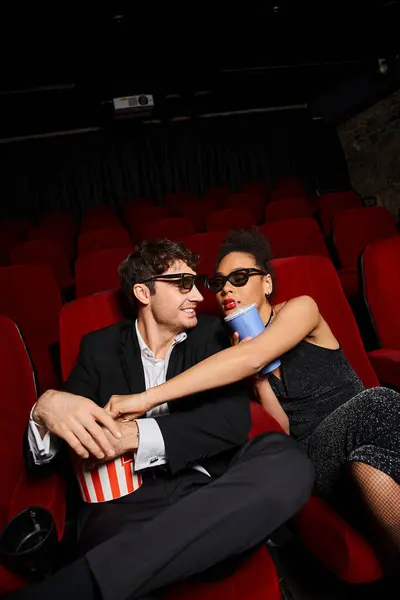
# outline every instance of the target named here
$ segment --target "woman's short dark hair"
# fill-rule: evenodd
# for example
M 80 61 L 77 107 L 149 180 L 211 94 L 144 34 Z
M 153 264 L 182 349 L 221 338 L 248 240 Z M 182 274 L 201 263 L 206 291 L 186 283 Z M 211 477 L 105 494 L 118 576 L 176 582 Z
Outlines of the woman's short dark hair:
M 269 243 L 266 237 L 259 232 L 255 227 L 250 230 L 236 230 L 230 231 L 224 239 L 219 249 L 216 265 L 217 268 L 222 259 L 229 254 L 235 252 L 247 254 L 253 257 L 257 267 L 271 275 L 273 283 L 275 285 L 275 276 L 270 264 L 271 256 L 271 252 Z
M 178 260 L 184 261 L 191 269 L 196 270 L 199 257 L 188 249 L 180 242 L 176 242 L 166 239 L 146 241 L 141 242 L 135 247 L 135 251 L 126 258 L 119 266 L 118 272 L 121 280 L 121 288 L 131 303 L 136 304 L 136 299 L 133 293 L 133 286 L 154 276 L 163 274 Z M 150 281 L 146 284 L 152 294 L 155 294 L 155 283 Z

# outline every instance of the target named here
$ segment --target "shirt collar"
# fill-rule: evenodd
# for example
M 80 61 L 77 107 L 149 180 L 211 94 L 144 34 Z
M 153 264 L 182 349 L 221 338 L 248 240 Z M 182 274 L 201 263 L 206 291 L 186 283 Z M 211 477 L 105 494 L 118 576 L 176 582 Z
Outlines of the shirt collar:
M 140 350 L 142 355 L 155 357 L 153 353 L 148 347 L 142 337 L 139 331 L 138 326 L 138 319 L 136 319 L 135 324 L 135 328 L 138 340 Z M 172 347 L 186 340 L 187 336 L 186 332 L 184 331 L 179 333 L 175 336 L 174 340 L 171 346 Z

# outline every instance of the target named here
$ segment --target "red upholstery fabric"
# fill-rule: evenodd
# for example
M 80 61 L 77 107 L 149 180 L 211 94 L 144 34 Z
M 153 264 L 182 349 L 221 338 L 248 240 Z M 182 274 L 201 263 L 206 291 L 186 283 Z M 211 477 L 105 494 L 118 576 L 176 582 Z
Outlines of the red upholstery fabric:
M 321 313 L 328 323 L 334 334 L 340 342 L 348 359 L 366 387 L 372 387 L 378 385 L 378 381 L 368 359 L 353 315 L 344 295 L 336 272 L 331 262 L 327 258 L 314 256 L 304 257 L 300 257 L 276 259 L 271 262 L 276 274 L 277 281 L 274 302 L 278 303 L 300 295 L 310 295 L 317 303 Z
M 194 223 L 192 219 L 185 217 L 172 217 L 170 218 L 153 220 L 146 223 L 141 226 L 141 234 L 142 238 L 147 240 L 167 238 L 174 241 L 181 241 L 183 236 L 191 235 L 195 233 Z
M 190 581 L 173 586 L 164 596 L 165 600 L 211 600 L 280 600 L 281 596 L 278 576 L 273 562 L 266 548 L 262 547 L 258 550 L 235 572 L 221 581 L 208 582 L 204 581 Z
M 229 198 L 227 202 L 227 208 L 231 208 L 246 209 L 250 210 L 253 214 L 255 218 L 257 223 L 263 222 L 265 201 L 263 195 L 256 191 L 245 191 L 241 193 L 232 194 Z
M 154 200 L 151 198 L 135 198 L 124 203 L 123 210 L 125 218 L 128 222 L 134 213 L 139 209 L 147 207 L 150 207 L 154 205 Z
M 256 224 L 256 220 L 252 212 L 245 209 L 224 209 L 209 214 L 207 218 L 206 225 L 207 231 L 227 231 L 231 229 L 248 229 Z
M 285 219 L 289 219 L 307 217 L 313 217 L 314 209 L 308 198 L 298 197 L 286 197 L 269 203 L 265 208 L 265 222 L 278 221 Z
M 19 218 L 9 218 L 0 220 L 0 231 L 6 231 L 16 236 L 19 241 L 23 241 L 26 237 L 29 229 L 30 229 L 30 224 L 27 219 Z
M 17 265 L 0 268 L 0 314 L 4 314 L 14 320 L 21 331 L 38 376 L 39 388 L 41 392 L 59 386 L 59 376 L 52 359 L 52 351 L 59 338 L 58 329 L 58 321 L 61 304 L 60 292 L 53 274 L 49 266 L 43 265 Z
M 10 263 L 10 255 L 12 247 L 18 242 L 17 236 L 11 232 L 4 231 L 0 231 L 0 266 L 8 266 Z
M 37 398 L 33 370 L 19 331 L 15 323 L 6 317 L 0 315 L 0 363 L 2 367 L 2 375 L 0 379 L 0 397 L 2 404 L 2 418 L 0 422 L 0 438 L 2 446 L 2 492 L 0 496 L 0 531 L 9 520 L 29 505 L 39 505 L 48 508 L 54 515 L 59 537 L 62 535 L 65 515 L 64 489 L 62 480 L 56 476 L 33 481 L 27 479 L 21 450 L 23 437 L 31 409 Z M 10 572 L 0 563 L 0 594 L 20 587 L 25 581 Z
M 112 206 L 93 206 L 88 208 L 82 220 L 80 230 L 81 233 L 98 229 L 102 229 L 120 226 L 119 220 Z
M 45 264 L 50 266 L 60 289 L 71 285 L 72 281 L 70 266 L 65 244 L 58 239 L 48 240 L 42 240 L 30 241 L 21 243 L 13 247 L 11 253 L 11 264 Z
M 358 298 L 360 293 L 360 285 L 358 273 L 358 270 L 354 268 L 355 269 L 338 269 L 338 273 L 342 288 L 346 297 L 349 302 L 351 302 Z
M 78 238 L 78 255 L 79 257 L 87 255 L 93 252 L 97 252 L 101 250 L 124 247 L 133 245 L 126 229 L 119 225 L 119 226 L 85 232 L 80 234 Z
M 218 208 L 226 208 L 226 203 L 231 193 L 230 189 L 226 186 L 222 186 L 211 188 L 205 191 L 203 198 L 203 200 L 210 200 L 216 203 Z
M 180 216 L 189 218 L 193 220 L 196 232 L 205 232 L 207 214 L 217 210 L 217 205 L 215 201 L 211 199 L 207 200 L 202 200 L 188 201 L 180 204 L 178 210 Z
M 183 203 L 190 201 L 195 201 L 196 197 L 190 192 L 180 192 L 178 193 L 169 194 L 164 197 L 164 201 L 165 205 L 169 207 L 170 214 L 174 216 L 179 214 L 179 206 Z
M 273 201 L 284 198 L 289 197 L 300 197 L 307 198 L 307 192 L 304 184 L 302 180 L 296 177 L 285 177 L 283 178 L 279 178 L 275 183 L 274 188 L 271 193 L 271 201 Z
M 370 352 L 368 355 L 372 365 L 381 383 L 395 387 L 400 392 L 400 350 L 378 349 Z
M 110 290 L 102 293 L 84 297 L 71 302 L 63 306 L 60 315 L 60 348 L 62 379 L 65 381 L 77 360 L 79 352 L 81 338 L 87 333 L 116 323 L 124 318 L 124 306 L 120 292 L 117 290 Z
M 75 264 L 75 275 L 76 297 L 79 298 L 92 294 L 120 287 L 120 279 L 118 273 L 118 266 L 133 250 L 133 246 L 125 246 L 127 247 L 114 248 L 103 250 L 79 257 Z
M 347 210 L 353 208 L 359 208 L 363 207 L 361 197 L 353 190 L 346 190 L 348 191 L 333 192 L 322 195 L 318 200 L 318 210 L 323 232 L 326 237 L 330 237 L 331 233 L 332 222 L 335 215 L 344 210 Z
M 127 222 L 128 227 L 131 233 L 133 241 L 136 242 L 142 239 L 141 228 L 143 226 L 147 223 L 157 219 L 169 218 L 171 209 L 167 206 L 164 205 L 160 206 L 150 206 L 139 208 L 134 212 L 132 211 Z
M 71 212 L 65 211 L 58 211 L 56 212 L 51 212 L 46 214 L 41 218 L 40 223 L 41 226 L 55 229 L 58 233 L 62 233 L 63 237 L 67 237 L 74 238 L 77 232 L 77 225 L 74 216 Z
M 315 219 L 311 218 L 298 218 L 296 219 L 287 219 L 270 223 L 266 223 L 259 227 L 259 231 L 268 239 L 271 247 L 272 257 L 277 258 L 282 258 L 291 256 L 308 255 L 314 255 L 323 256 L 330 258 L 323 236 Z
M 364 294 L 380 343 L 383 348 L 394 350 L 400 350 L 400 321 L 398 317 L 400 297 L 400 235 L 370 244 L 362 256 L 362 266 L 364 289 Z
M 241 188 L 243 193 L 250 193 L 250 194 L 254 193 L 260 196 L 265 204 L 269 200 L 270 189 L 269 184 L 265 181 L 262 180 L 258 181 L 252 181 L 245 184 Z
M 358 265 L 358 260 L 367 245 L 379 240 L 398 235 L 395 220 L 387 208 L 379 206 L 373 207 L 364 207 L 356 209 L 345 210 L 336 215 L 333 221 L 333 234 L 336 250 L 340 261 L 343 267 L 357 269 Z
M 63 224 L 56 225 L 45 223 L 31 228 L 28 233 L 28 238 L 30 241 L 49 240 L 57 239 L 63 242 L 69 259 L 72 260 L 75 254 L 74 238 L 68 225 L 64 230 Z

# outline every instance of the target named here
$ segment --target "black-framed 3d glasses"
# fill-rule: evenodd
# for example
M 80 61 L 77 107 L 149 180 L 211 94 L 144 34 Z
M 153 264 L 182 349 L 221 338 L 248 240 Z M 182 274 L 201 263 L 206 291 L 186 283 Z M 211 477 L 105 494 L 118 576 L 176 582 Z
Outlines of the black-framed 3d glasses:
M 146 283 L 152 281 L 157 281 L 170 283 L 175 284 L 183 290 L 187 291 L 191 291 L 195 285 L 198 287 L 205 284 L 205 275 L 196 275 L 189 273 L 176 273 L 172 274 L 163 274 L 158 276 L 154 276 L 139 283 Z
M 241 269 L 237 269 L 225 276 L 218 273 L 212 277 L 206 279 L 206 284 L 209 290 L 215 293 L 221 292 L 228 280 L 234 287 L 242 287 L 246 285 L 248 281 L 250 276 L 255 275 L 265 276 L 269 274 L 259 269 L 253 268 L 245 268 Z

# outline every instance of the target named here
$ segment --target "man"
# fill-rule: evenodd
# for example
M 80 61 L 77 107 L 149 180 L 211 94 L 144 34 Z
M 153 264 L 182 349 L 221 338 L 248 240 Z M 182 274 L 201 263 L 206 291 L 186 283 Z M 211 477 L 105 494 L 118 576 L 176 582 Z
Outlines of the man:
M 34 463 L 52 462 L 61 438 L 70 446 L 76 459 L 85 461 L 77 467 L 84 496 L 87 502 L 85 514 L 80 519 L 79 545 L 84 556 L 43 583 L 17 592 L 15 598 L 85 598 L 123 599 L 144 597 L 165 586 L 205 570 L 217 563 L 256 547 L 305 503 L 311 491 L 313 477 L 310 462 L 290 437 L 280 433 L 269 433 L 246 442 L 251 424 L 248 396 L 244 384 L 236 384 L 159 407 L 145 418 L 119 424 L 103 409 L 112 395 L 132 394 L 161 383 L 227 346 L 227 339 L 217 318 L 196 315 L 196 308 L 202 297 L 196 286 L 196 257 L 181 244 L 163 240 L 158 242 L 144 242 L 120 266 L 122 288 L 134 302 L 138 317 L 136 321 L 126 321 L 85 336 L 77 364 L 65 385 L 65 392 L 46 392 L 33 409 L 29 430 L 29 443 Z M 131 489 L 121 488 L 114 467 L 119 456 L 129 455 L 133 466 Z M 92 490 L 88 490 L 86 461 L 95 473 Z M 107 492 L 115 499 L 107 501 Z M 107 469 L 107 479 L 101 469 Z

